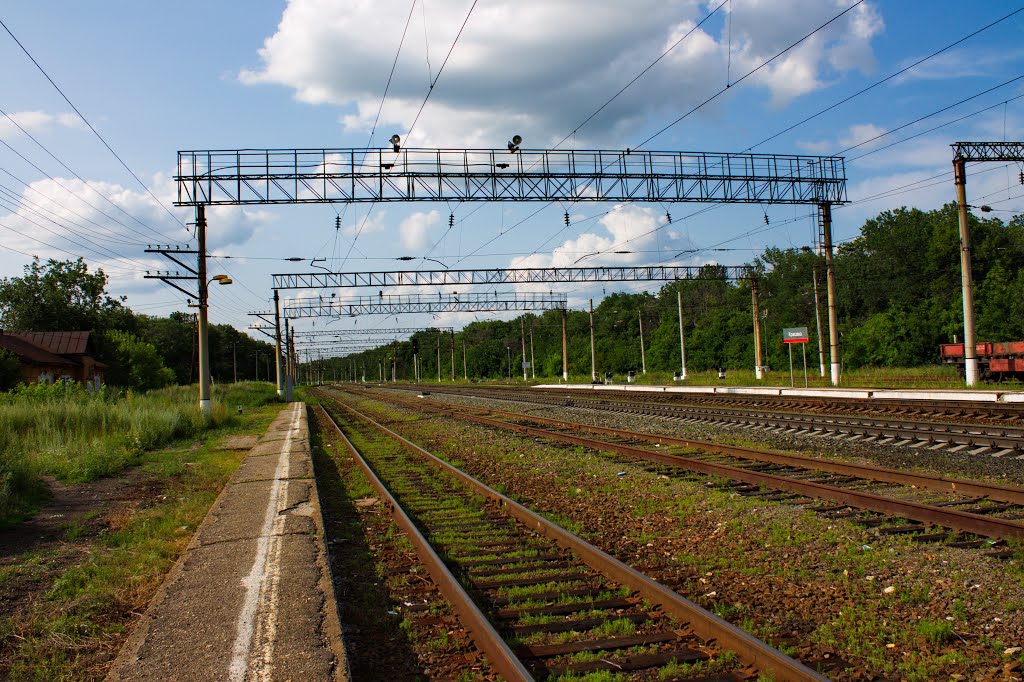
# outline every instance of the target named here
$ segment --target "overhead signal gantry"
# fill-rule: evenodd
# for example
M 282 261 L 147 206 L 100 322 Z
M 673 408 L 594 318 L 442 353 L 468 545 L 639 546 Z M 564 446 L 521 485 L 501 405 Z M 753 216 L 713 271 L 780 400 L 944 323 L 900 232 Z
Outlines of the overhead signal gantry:
M 516 146 L 506 149 L 403 149 L 395 136 L 392 150 L 358 148 L 194 150 L 178 151 L 176 205 L 196 207 L 196 229 L 202 244 L 205 240 L 205 205 L 246 205 L 434 201 L 490 202 L 529 201 L 695 202 L 733 204 L 802 204 L 818 206 L 828 280 L 832 382 L 839 381 L 838 332 L 836 328 L 831 236 L 831 206 L 846 203 L 845 159 L 838 156 L 626 150 L 528 150 Z M 205 327 L 199 333 L 201 359 L 209 354 Z M 280 345 L 278 341 L 278 392 L 283 393 Z M 209 395 L 201 390 L 200 404 L 209 407 Z M 205 248 L 196 257 L 205 263 Z M 207 305 L 201 291 L 199 306 Z

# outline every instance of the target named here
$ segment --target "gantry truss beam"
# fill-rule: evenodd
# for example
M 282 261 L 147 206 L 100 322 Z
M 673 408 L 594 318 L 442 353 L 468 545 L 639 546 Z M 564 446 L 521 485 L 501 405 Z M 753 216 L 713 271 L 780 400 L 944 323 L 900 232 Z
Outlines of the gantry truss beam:
M 434 201 L 530 201 L 701 202 L 776 204 L 840 204 L 846 202 L 845 162 L 843 157 L 771 154 L 609 150 L 522 150 L 517 153 L 490 149 L 383 149 L 317 149 L 179 150 L 176 180 L 178 191 L 176 206 Z
M 451 333 L 455 330 L 451 327 L 398 327 L 394 328 L 380 328 L 353 330 L 326 330 L 328 329 L 299 331 L 294 332 L 295 338 L 308 337 L 336 337 L 341 340 L 351 336 L 360 336 L 409 335 L 426 331 Z
M 1024 161 L 1024 142 L 957 142 L 951 145 L 954 153 L 953 161 Z
M 566 294 L 520 294 L 496 292 L 492 294 L 478 293 L 435 297 L 430 295 L 398 296 L 374 296 L 358 297 L 347 302 L 293 301 L 284 303 L 283 314 L 289 319 L 312 317 L 335 317 L 379 314 L 392 315 L 414 313 L 438 313 L 504 311 L 522 311 L 564 309 L 568 306 Z
M 272 275 L 274 289 L 310 289 L 368 287 L 483 285 L 518 283 L 558 283 L 632 281 L 669 281 L 707 277 L 720 278 L 723 270 L 727 279 L 737 280 L 749 277 L 749 268 L 742 266 L 716 267 L 710 270 L 700 266 L 637 266 L 629 267 L 502 268 L 492 269 L 360 272 L 316 272 Z

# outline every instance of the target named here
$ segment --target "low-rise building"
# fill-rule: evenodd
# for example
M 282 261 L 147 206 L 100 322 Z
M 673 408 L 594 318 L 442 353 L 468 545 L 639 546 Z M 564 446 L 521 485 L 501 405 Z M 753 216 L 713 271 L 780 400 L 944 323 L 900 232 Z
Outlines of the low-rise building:
M 26 332 L 0 331 L 0 346 L 14 354 L 19 360 L 21 365 L 22 381 L 26 383 L 53 383 L 59 381 L 75 381 L 80 383 L 88 390 L 98 390 L 102 384 L 105 364 L 96 359 L 90 331 Z

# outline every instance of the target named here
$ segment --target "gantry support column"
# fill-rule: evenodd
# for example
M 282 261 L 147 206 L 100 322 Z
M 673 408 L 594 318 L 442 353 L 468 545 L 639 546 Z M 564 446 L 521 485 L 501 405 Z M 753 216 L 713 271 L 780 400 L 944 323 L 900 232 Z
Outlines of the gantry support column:
M 567 382 L 569 377 L 568 364 L 567 335 L 567 309 L 563 308 L 561 316 L 562 346 L 562 376 L 564 381 Z
M 592 382 L 597 382 L 596 363 L 596 358 L 595 335 L 594 327 L 593 306 L 592 298 L 590 299 L 589 306 L 590 335 L 591 355 Z
M 284 394 L 284 385 L 282 367 L 282 340 L 280 318 L 279 290 L 274 289 L 275 338 L 275 356 L 277 395 L 283 398 Z
M 210 370 L 210 360 L 208 338 L 208 287 L 206 261 L 206 226 L 205 209 L 204 205 L 197 205 L 196 211 L 197 256 L 198 302 L 198 328 L 199 380 L 199 403 L 202 413 L 209 416 L 212 412 Z
M 970 234 L 968 208 L 966 197 L 966 167 L 964 159 L 953 160 L 955 185 L 957 195 L 959 222 L 961 272 L 964 327 L 964 350 L 966 383 L 969 387 L 977 385 L 979 380 L 979 370 L 975 339 L 975 323 L 973 293 Z
M 681 352 L 681 380 L 685 380 L 687 375 L 686 369 L 685 352 L 684 322 L 683 315 L 683 309 L 681 295 L 681 284 L 680 288 L 677 292 L 677 296 L 679 323 L 680 346 Z
M 756 276 L 751 275 L 752 305 L 753 325 L 754 339 L 755 361 L 755 378 L 759 380 L 763 378 L 763 368 L 760 319 L 759 292 L 758 281 Z
M 831 222 L 831 204 L 823 203 L 819 205 L 819 211 L 825 262 L 830 351 L 831 373 L 831 384 L 837 386 L 840 382 L 840 355 L 837 307 L 836 283 L 833 259 L 833 251 Z
M 521 325 L 521 337 L 522 359 L 523 357 L 522 364 L 523 378 L 524 382 L 528 380 L 528 376 L 526 364 L 526 352 L 525 329 L 525 321 L 523 317 L 520 317 Z

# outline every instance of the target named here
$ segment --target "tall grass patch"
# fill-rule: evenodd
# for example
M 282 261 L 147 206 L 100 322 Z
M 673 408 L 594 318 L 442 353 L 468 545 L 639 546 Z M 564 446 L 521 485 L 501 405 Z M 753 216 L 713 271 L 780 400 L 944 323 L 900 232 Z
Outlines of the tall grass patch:
M 103 390 L 97 394 L 89 394 L 76 384 L 44 386 L 24 386 L 0 396 L 0 525 L 11 525 L 33 513 L 46 492 L 40 477 L 53 476 L 67 483 L 81 483 L 114 474 L 136 463 L 141 453 L 178 439 L 196 436 L 208 428 L 231 423 L 236 405 L 251 407 L 270 403 L 277 399 L 274 387 L 269 384 L 247 382 L 215 388 L 212 414 L 207 418 L 198 408 L 195 387 L 174 387 L 142 393 Z

